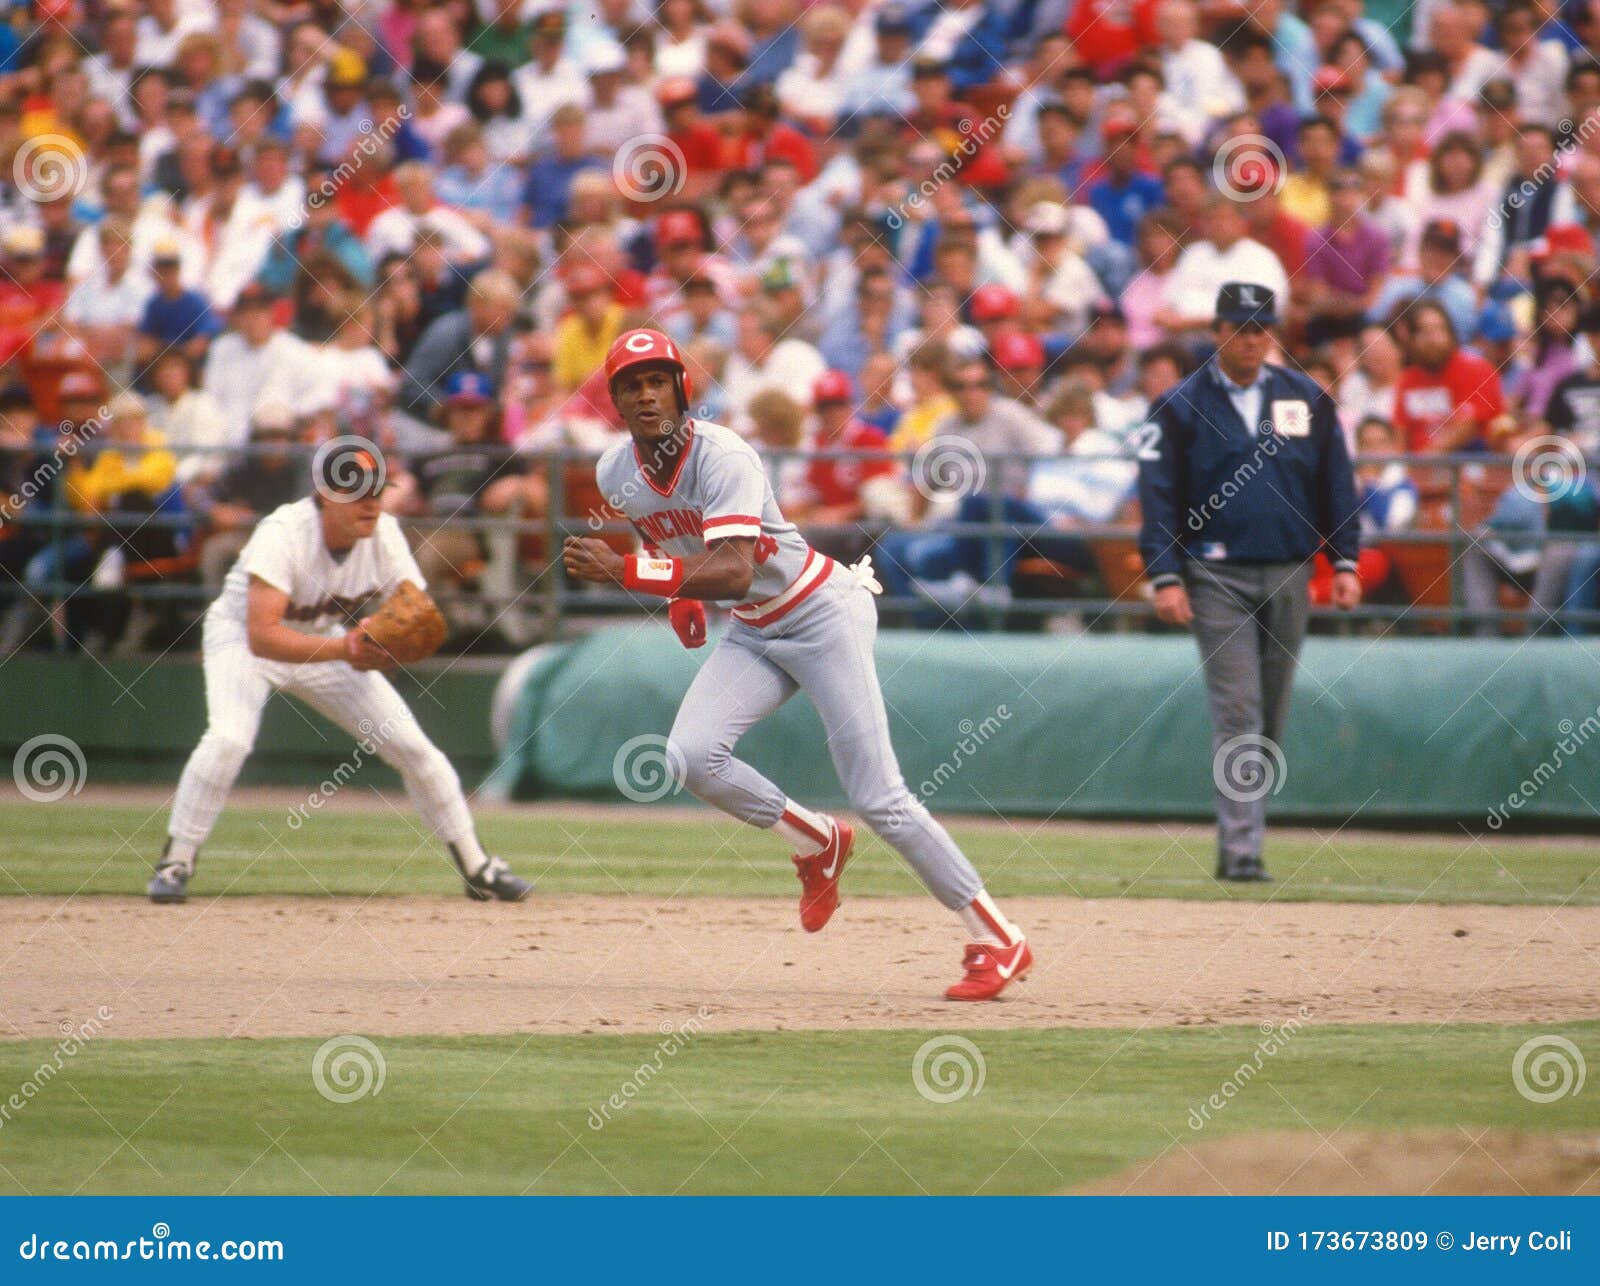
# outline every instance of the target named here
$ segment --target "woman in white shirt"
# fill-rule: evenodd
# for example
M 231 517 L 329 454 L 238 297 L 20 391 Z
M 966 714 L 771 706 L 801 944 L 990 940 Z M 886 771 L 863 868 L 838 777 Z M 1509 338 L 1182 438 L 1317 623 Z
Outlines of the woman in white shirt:
M 493 163 L 520 165 L 530 157 L 535 147 L 534 124 L 523 110 L 523 104 L 506 68 L 493 62 L 484 64 L 474 76 L 467 93 L 467 107 L 481 128 L 484 143 Z
M 840 60 L 851 25 L 848 13 L 837 5 L 825 4 L 812 9 L 802 23 L 804 51 L 776 82 L 775 91 L 784 113 L 799 121 L 829 129 L 840 114 L 850 77 Z
M 660 0 L 656 7 L 656 21 L 660 29 L 655 41 L 654 68 L 659 78 L 684 77 L 697 79 L 705 67 L 706 33 L 709 16 L 699 0 Z
M 330 341 L 320 346 L 317 358 L 322 377 L 319 383 L 320 405 L 315 409 L 354 408 L 364 410 L 385 402 L 394 386 L 395 378 L 382 351 L 374 342 L 372 309 L 358 294 L 347 301 L 342 312 L 342 319 Z
M 1421 230 L 1433 221 L 1454 222 L 1463 230 L 1463 256 L 1470 261 L 1490 210 L 1494 194 L 1482 180 L 1484 157 L 1472 135 L 1455 130 L 1442 138 L 1428 160 L 1424 182 L 1420 189 L 1408 193 L 1414 214 L 1402 260 L 1402 267 L 1416 268 Z

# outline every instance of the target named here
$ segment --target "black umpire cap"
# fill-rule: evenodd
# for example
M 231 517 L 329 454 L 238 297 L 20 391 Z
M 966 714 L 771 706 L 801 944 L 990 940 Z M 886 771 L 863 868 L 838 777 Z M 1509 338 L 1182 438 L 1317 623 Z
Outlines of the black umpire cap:
M 1254 323 L 1264 326 L 1274 326 L 1278 322 L 1275 293 L 1270 289 L 1257 283 L 1229 282 L 1221 285 L 1216 302 L 1216 320 L 1236 324 Z

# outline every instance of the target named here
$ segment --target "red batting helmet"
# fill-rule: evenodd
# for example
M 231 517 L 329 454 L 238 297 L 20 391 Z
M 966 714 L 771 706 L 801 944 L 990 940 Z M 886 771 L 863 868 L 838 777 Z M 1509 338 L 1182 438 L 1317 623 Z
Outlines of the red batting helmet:
M 640 328 L 624 332 L 615 340 L 606 357 L 604 367 L 608 390 L 613 388 L 617 376 L 630 367 L 650 363 L 664 363 L 672 367 L 682 412 L 688 411 L 692 394 L 692 385 L 683 359 L 674 342 L 664 334 L 652 329 Z
M 815 406 L 828 402 L 849 402 L 853 400 L 853 388 L 849 375 L 845 372 L 834 368 L 826 371 L 815 380 L 812 390 L 812 401 Z

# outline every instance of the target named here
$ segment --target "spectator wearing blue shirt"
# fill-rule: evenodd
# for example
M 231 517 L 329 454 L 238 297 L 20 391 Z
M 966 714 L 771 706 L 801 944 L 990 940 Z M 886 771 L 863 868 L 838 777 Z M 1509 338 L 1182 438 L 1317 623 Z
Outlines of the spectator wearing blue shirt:
M 1137 130 L 1137 122 L 1127 115 L 1109 115 L 1103 126 L 1106 149 L 1104 161 L 1105 177 L 1091 184 L 1088 191 L 1088 203 L 1105 223 L 1113 238 L 1130 248 L 1135 242 L 1138 226 L 1144 216 L 1165 203 L 1165 191 L 1160 178 L 1138 170 L 1138 154 L 1132 138 Z
M 997 6 L 978 0 L 933 0 L 908 16 L 918 55 L 925 54 L 945 62 L 952 86 L 958 95 L 991 82 L 1004 70 L 1008 19 Z
M 209 340 L 224 329 L 204 294 L 184 287 L 181 280 L 180 248 L 174 239 L 160 241 L 153 249 L 151 266 L 157 289 L 146 305 L 138 330 L 137 351 L 140 368 L 146 368 L 164 351 L 176 347 L 196 363 L 204 356 Z
M 564 220 L 568 213 L 572 181 L 581 172 L 592 169 L 608 169 L 596 158 L 584 151 L 584 109 L 570 102 L 559 107 L 551 118 L 552 148 L 536 157 L 529 166 L 521 199 L 527 223 L 535 229 L 545 230 Z
M 523 190 L 517 172 L 511 167 L 492 165 L 481 127 L 473 121 L 457 126 L 445 137 L 445 155 L 449 164 L 437 177 L 435 188 L 440 202 L 470 213 L 481 214 L 498 223 L 515 223 L 520 215 Z
M 1444 308 L 1462 341 L 1468 343 L 1478 332 L 1477 292 L 1461 272 L 1462 260 L 1461 231 L 1452 221 L 1432 221 L 1424 229 L 1419 240 L 1418 271 L 1390 276 L 1367 312 L 1368 323 L 1384 325 L 1404 306 L 1422 298 L 1435 302 Z
M 772 84 L 792 65 L 802 48 L 800 31 L 788 0 L 748 0 L 743 25 L 752 37 L 747 64 L 741 78 L 740 90 L 754 84 Z

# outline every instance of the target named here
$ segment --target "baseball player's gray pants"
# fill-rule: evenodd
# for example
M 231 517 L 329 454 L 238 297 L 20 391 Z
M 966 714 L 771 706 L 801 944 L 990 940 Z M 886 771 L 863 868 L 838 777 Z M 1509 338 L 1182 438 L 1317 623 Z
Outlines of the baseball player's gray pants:
M 852 805 L 870 827 L 902 855 L 933 895 L 950 910 L 965 907 L 983 890 L 982 881 L 966 856 L 905 783 L 893 749 L 873 656 L 877 617 L 873 595 L 840 568 L 790 616 L 760 631 L 733 619 L 685 694 L 669 739 L 683 766 L 687 788 L 699 798 L 756 827 L 771 828 L 780 820 L 786 793 L 732 753 L 742 734 L 802 688 L 811 699 L 825 728 L 830 756 Z
M 1308 619 L 1307 588 L 1312 570 L 1311 563 L 1231 564 L 1190 561 L 1184 574 L 1206 681 L 1213 736 L 1213 777 L 1215 782 L 1219 856 L 1226 860 L 1262 855 L 1269 789 L 1256 789 L 1254 778 L 1243 781 L 1222 762 L 1223 747 L 1239 738 L 1264 738 L 1281 747 L 1296 662 Z M 1261 743 L 1243 742 L 1242 754 L 1259 755 Z

